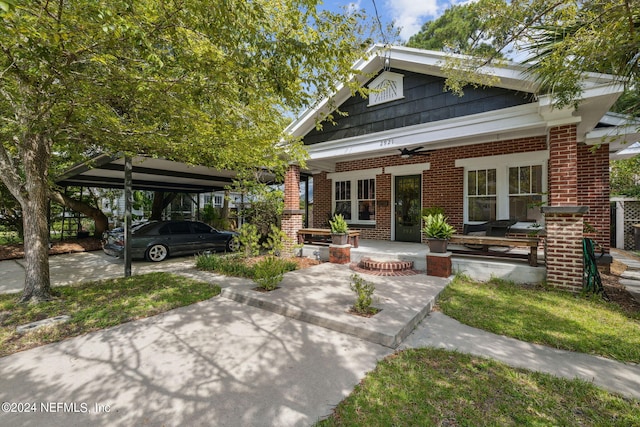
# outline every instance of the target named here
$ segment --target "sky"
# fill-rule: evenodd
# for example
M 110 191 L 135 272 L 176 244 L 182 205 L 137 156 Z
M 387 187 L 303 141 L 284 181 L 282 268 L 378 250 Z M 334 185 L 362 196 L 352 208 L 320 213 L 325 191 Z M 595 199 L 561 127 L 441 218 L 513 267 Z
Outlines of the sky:
M 435 19 L 441 15 L 447 7 L 461 2 L 455 0 L 358 0 L 354 1 L 342 0 L 324 0 L 324 6 L 330 10 L 334 11 L 338 11 L 344 6 L 357 8 L 366 10 L 368 15 L 375 17 L 374 1 L 378 11 L 378 15 L 384 25 L 394 22 L 396 27 L 401 28 L 400 35 L 403 41 L 407 41 L 409 37 L 417 33 L 425 22 Z

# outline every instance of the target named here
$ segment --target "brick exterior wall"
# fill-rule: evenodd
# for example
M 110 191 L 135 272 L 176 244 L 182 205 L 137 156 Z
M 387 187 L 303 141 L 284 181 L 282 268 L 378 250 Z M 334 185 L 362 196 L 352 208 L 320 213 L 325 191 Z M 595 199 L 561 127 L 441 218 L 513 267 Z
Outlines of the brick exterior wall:
M 563 215 L 546 215 L 547 233 L 546 239 L 548 282 L 558 287 L 576 290 L 582 286 L 582 248 L 583 226 L 585 222 L 597 229 L 587 234 L 608 251 L 610 235 L 609 196 L 609 165 L 608 150 L 606 146 L 595 149 L 577 142 L 575 124 L 550 128 L 548 141 L 546 136 L 542 136 L 508 140 L 443 149 L 432 152 L 429 157 L 416 156 L 406 160 L 397 155 L 336 163 L 336 173 L 383 167 L 383 173 L 376 177 L 376 228 L 364 227 L 360 229 L 362 238 L 369 239 L 389 240 L 391 236 L 392 220 L 392 176 L 384 171 L 384 167 L 416 164 L 428 161 L 431 169 L 422 173 L 422 207 L 438 206 L 443 208 L 453 226 L 461 231 L 463 227 L 464 197 L 464 168 L 455 168 L 455 160 L 460 159 L 538 151 L 550 149 L 550 158 L 548 164 L 548 205 L 554 207 L 589 206 L 587 214 Z M 324 172 L 314 176 L 314 227 L 325 227 L 331 211 L 332 183 Z
M 463 226 L 464 182 L 464 169 L 455 167 L 455 161 L 459 159 L 546 150 L 546 136 L 508 140 L 482 144 L 478 144 L 433 151 L 429 157 L 416 156 L 409 159 L 403 159 L 399 155 L 380 157 L 354 161 L 336 163 L 336 172 L 343 172 L 392 166 L 409 165 L 428 161 L 431 165 L 430 170 L 423 172 L 422 189 L 422 207 L 438 206 L 443 208 L 453 226 L 461 231 Z M 393 202 L 391 198 L 392 176 L 384 173 L 376 177 L 376 197 L 378 201 L 389 200 L 388 206 L 376 205 L 376 228 L 361 228 L 361 237 L 367 239 L 391 240 L 391 215 Z M 327 227 L 326 222 L 331 213 L 332 184 L 324 172 L 314 175 L 314 227 Z

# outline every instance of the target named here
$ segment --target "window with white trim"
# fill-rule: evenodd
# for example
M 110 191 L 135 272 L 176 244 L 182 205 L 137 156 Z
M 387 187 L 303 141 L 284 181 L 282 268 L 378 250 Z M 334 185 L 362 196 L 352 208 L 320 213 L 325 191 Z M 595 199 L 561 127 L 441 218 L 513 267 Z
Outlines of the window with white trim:
M 358 200 L 358 221 L 371 221 L 375 220 L 375 179 L 359 179 L 357 183 L 358 192 L 357 196 Z
M 474 170 L 467 170 L 467 209 L 469 221 L 491 221 L 496 219 L 497 192 L 496 169 L 478 169 Z
M 348 180 L 334 181 L 334 213 L 343 215 L 346 221 L 353 224 L 375 224 L 375 178 L 365 178 L 361 179 L 356 178 Z
M 548 150 L 540 151 L 510 154 L 473 158 L 457 159 L 455 163 L 456 167 L 464 167 L 464 204 L 464 221 L 470 223 L 506 219 L 515 219 L 521 224 L 517 227 L 526 227 L 528 223 L 543 223 L 544 219 L 539 207 L 546 202 Z
M 334 210 L 335 214 L 342 214 L 345 220 L 351 220 L 352 216 L 351 191 L 351 181 L 336 181 L 335 184 L 335 206 Z
M 510 218 L 520 221 L 531 222 L 540 222 L 542 219 L 542 214 L 539 208 L 542 202 L 543 189 L 542 188 L 542 165 L 531 165 L 527 166 L 509 167 L 509 210 Z

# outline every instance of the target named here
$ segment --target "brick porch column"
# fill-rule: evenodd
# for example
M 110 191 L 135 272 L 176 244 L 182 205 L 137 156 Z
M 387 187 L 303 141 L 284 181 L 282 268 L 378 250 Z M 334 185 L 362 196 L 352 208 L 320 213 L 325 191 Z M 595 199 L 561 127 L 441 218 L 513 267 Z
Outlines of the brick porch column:
M 550 128 L 549 133 L 549 206 L 541 208 L 545 216 L 546 232 L 546 252 L 547 282 L 555 287 L 576 291 L 581 290 L 583 277 L 583 266 L 582 243 L 584 221 L 583 217 L 589 208 L 585 206 L 578 206 L 578 146 L 576 134 L 576 125 L 571 124 Z
M 553 286 L 574 292 L 578 292 L 582 289 L 584 264 L 582 243 L 584 222 L 583 217 L 588 210 L 585 206 L 564 206 L 560 207 L 543 207 L 547 234 L 546 241 L 546 253 L 547 283 Z
M 300 197 L 299 193 L 300 175 L 300 167 L 296 165 L 291 165 L 285 174 L 284 191 L 284 207 L 281 224 L 282 229 L 286 234 L 288 238 L 284 244 L 284 255 L 289 256 L 293 255 L 294 247 L 297 243 L 297 231 L 303 228 L 303 220 L 304 210 L 300 209 Z

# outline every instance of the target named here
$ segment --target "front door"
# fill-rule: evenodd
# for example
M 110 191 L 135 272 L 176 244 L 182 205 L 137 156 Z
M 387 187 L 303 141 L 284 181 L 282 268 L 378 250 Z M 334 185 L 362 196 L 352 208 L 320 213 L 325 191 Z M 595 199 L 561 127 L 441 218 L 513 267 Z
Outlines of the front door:
M 408 176 L 399 176 L 395 177 L 395 241 L 421 242 L 421 218 L 420 214 L 421 210 L 421 175 L 412 175 Z

